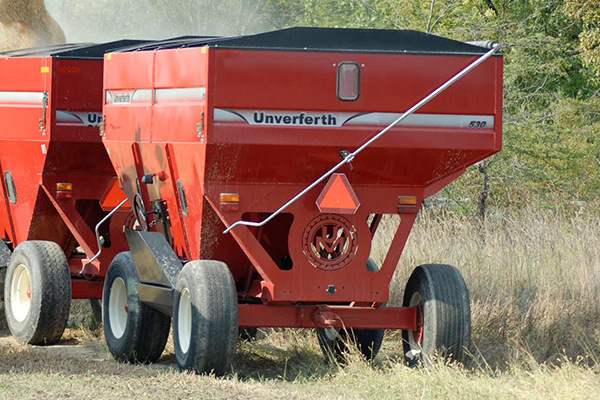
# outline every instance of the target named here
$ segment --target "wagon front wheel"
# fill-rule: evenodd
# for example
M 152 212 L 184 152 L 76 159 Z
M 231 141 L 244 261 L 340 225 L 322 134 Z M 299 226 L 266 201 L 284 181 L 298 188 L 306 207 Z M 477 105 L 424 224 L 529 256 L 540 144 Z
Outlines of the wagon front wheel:
M 237 293 L 233 279 L 227 265 L 221 262 L 208 260 L 188 262 L 182 270 L 178 279 L 175 290 L 173 334 L 177 361 L 180 369 L 192 371 L 198 373 L 213 373 L 217 375 L 223 375 L 230 370 L 235 351 L 238 335 L 238 310 Z
M 113 357 L 119 361 L 147 363 L 154 362 L 159 359 L 165 347 L 169 333 L 171 318 L 155 309 L 143 303 L 140 299 L 137 287 L 139 280 L 131 252 L 121 252 L 113 260 L 106 275 L 103 296 L 103 323 L 106 343 Z
M 343 363 L 346 361 L 346 357 L 350 351 L 349 346 L 355 346 L 362 355 L 369 361 L 374 360 L 378 353 L 383 341 L 385 331 L 376 329 L 351 329 L 317 328 L 317 338 L 322 351 L 328 360 Z M 375 273 L 380 269 L 373 259 L 369 258 L 366 265 L 367 270 Z
M 471 333 L 471 318 L 469 294 L 465 283 L 459 271 L 451 265 L 439 264 L 430 264 L 417 267 L 409 279 L 405 290 L 403 306 L 408 307 L 418 307 L 418 330 L 403 331 L 403 345 L 406 361 L 411 366 L 415 366 L 422 362 L 427 364 L 431 362 L 433 356 L 438 355 L 453 361 L 464 362 L 466 351 L 470 347 Z
M 370 361 L 374 360 L 380 349 L 384 336 L 384 330 L 370 329 L 352 329 L 318 328 L 317 335 L 320 347 L 328 360 L 342 363 L 346 362 L 346 359 L 351 350 L 349 346 L 354 346 L 366 360 Z

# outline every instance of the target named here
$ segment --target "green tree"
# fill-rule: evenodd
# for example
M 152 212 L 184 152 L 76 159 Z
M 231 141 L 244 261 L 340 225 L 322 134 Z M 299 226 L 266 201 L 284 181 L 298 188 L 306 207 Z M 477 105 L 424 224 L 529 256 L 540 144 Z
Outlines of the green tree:
M 565 9 L 568 14 L 582 23 L 582 29 L 579 35 L 580 45 L 580 49 L 582 53 L 582 58 L 590 67 L 594 69 L 597 75 L 600 76 L 600 2 L 597 0 L 565 0 Z

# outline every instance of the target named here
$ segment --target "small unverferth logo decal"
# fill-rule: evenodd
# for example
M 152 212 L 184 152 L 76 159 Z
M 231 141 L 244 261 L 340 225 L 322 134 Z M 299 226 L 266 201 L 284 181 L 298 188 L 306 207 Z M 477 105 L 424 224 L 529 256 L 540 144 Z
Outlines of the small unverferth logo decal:
M 103 120 L 103 116 L 101 112 L 71 111 L 57 110 L 56 115 L 56 126 L 77 126 L 98 127 Z

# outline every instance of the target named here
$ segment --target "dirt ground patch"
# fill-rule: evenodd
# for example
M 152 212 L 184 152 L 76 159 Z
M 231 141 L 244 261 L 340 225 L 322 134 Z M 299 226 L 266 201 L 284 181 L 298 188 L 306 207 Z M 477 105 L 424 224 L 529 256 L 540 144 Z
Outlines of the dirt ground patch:
M 29 349 L 37 353 L 52 356 L 59 358 L 68 358 L 97 361 L 106 359 L 109 355 L 107 351 L 100 346 L 86 345 L 85 339 L 77 336 L 82 331 L 72 330 L 67 330 L 59 343 L 51 346 L 24 346 L 20 344 L 12 337 L 8 331 L 0 331 L 0 348 L 11 349 Z

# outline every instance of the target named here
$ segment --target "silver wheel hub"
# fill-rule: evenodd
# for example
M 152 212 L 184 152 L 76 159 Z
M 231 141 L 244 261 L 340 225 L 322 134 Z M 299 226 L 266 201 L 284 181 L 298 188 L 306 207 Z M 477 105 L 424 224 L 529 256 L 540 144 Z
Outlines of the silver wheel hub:
M 410 330 L 408 333 L 408 340 L 411 350 L 407 352 L 406 356 L 410 359 L 414 359 L 418 358 L 421 352 L 421 344 L 416 341 L 414 336 L 415 332 Z M 414 292 L 411 297 L 409 303 L 409 307 L 417 307 L 422 306 L 422 298 L 419 292 Z
M 109 316 L 109 320 L 111 331 L 114 337 L 118 339 L 122 337 L 127 327 L 128 309 L 128 299 L 126 285 L 122 278 L 118 277 L 112 282 L 109 298 L 108 310 Z
M 190 347 L 192 330 L 192 307 L 190 293 L 188 288 L 184 288 L 181 293 L 178 310 L 177 330 L 178 334 L 177 336 L 180 349 L 183 353 L 187 353 Z
M 324 328 L 323 331 L 326 338 L 330 341 L 332 341 L 336 339 L 339 335 L 339 329 L 333 328 Z

